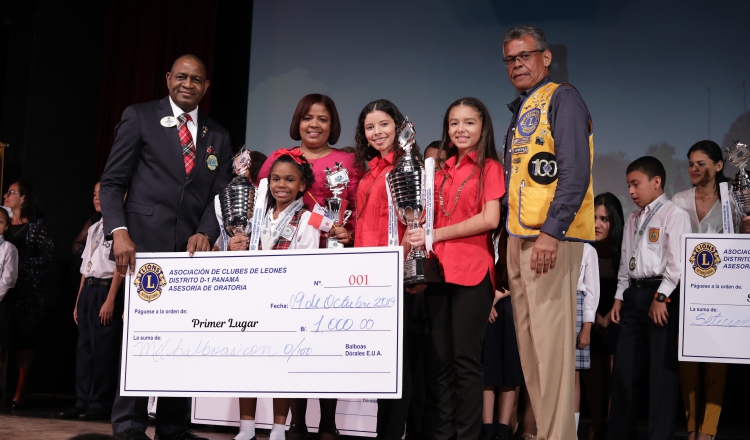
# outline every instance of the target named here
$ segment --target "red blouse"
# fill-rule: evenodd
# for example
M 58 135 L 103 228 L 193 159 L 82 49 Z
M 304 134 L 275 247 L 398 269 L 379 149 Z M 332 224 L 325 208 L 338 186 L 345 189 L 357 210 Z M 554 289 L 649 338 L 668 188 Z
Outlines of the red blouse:
M 435 229 L 459 223 L 481 212 L 484 204 L 489 201 L 500 199 L 505 193 L 503 169 L 500 163 L 491 159 L 485 160 L 483 179 L 483 187 L 480 195 L 479 180 L 481 170 L 476 162 L 477 152 L 473 150 L 463 158 L 460 164 L 456 166 L 457 155 L 452 157 L 446 161 L 444 168 L 435 172 Z M 492 244 L 492 231 L 487 231 L 481 234 L 439 242 L 432 245 L 443 269 L 446 282 L 467 286 L 479 285 L 489 271 L 494 284 L 494 248 Z M 440 195 L 442 191 L 444 206 L 440 207 Z M 457 200 L 459 188 L 463 187 Z
M 346 189 L 341 193 L 340 197 L 349 201 L 347 209 L 352 210 L 352 214 L 344 227 L 348 230 L 356 230 L 356 210 L 354 204 L 356 200 L 357 189 L 361 176 L 361 169 L 355 165 L 354 154 L 345 152 L 338 149 L 332 148 L 331 153 L 319 159 L 314 159 L 310 161 L 314 176 L 314 181 L 312 187 L 307 190 L 303 196 L 303 201 L 307 205 L 308 209 L 312 210 L 316 202 L 325 208 L 325 199 L 333 195 L 326 185 L 326 174 L 325 169 L 334 167 L 336 163 L 342 163 L 342 165 L 348 172 L 350 181 Z M 269 177 L 272 162 L 270 156 L 265 162 L 261 168 L 258 175 L 258 180 Z M 321 237 L 320 248 L 326 248 L 326 239 Z
M 394 153 L 393 151 L 384 158 L 376 157 L 368 163 L 369 169 L 362 178 L 359 183 L 356 200 L 357 229 L 355 235 L 355 247 L 388 246 L 388 233 L 389 207 L 386 187 L 387 183 L 386 179 L 387 175 L 393 168 L 393 159 Z M 399 243 L 403 236 L 405 228 L 399 221 Z

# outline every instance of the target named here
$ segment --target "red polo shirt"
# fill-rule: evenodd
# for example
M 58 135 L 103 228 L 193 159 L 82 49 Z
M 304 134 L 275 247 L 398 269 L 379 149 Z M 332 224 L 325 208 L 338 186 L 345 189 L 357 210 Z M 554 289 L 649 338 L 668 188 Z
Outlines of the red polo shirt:
M 393 159 L 394 153 L 393 151 L 383 158 L 379 156 L 373 159 L 368 163 L 369 169 L 360 181 L 357 191 L 356 206 L 358 218 L 354 247 L 362 247 L 388 246 L 388 232 L 389 206 L 386 188 L 387 182 L 387 175 L 393 168 Z M 402 238 L 405 228 L 398 221 L 399 243 Z
M 459 223 L 481 212 L 485 202 L 501 199 L 505 192 L 503 171 L 500 163 L 489 158 L 484 162 L 483 187 L 480 194 L 480 170 L 476 161 L 477 151 L 472 151 L 463 158 L 460 164 L 456 166 L 457 155 L 452 157 L 446 161 L 444 168 L 435 172 L 435 229 Z M 443 268 L 446 282 L 467 286 L 479 285 L 489 270 L 494 284 L 494 250 L 491 237 L 492 230 L 481 234 L 435 243 L 433 247 Z M 440 206 L 440 194 L 442 190 L 445 211 L 452 215 L 446 216 Z M 463 183 L 460 195 L 456 203 L 457 192 Z

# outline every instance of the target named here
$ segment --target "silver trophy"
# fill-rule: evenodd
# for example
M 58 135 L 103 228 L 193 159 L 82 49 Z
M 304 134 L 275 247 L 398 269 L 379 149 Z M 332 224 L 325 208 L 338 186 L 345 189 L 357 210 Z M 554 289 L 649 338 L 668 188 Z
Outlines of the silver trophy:
M 249 237 L 252 224 L 256 193 L 256 187 L 243 175 L 238 175 L 222 190 L 219 197 L 220 201 L 223 223 L 225 230 L 230 237 L 238 233 L 244 234 Z
M 750 178 L 745 167 L 750 157 L 750 151 L 747 144 L 741 143 L 738 139 L 732 147 L 727 147 L 726 151 L 728 155 L 728 160 L 739 170 L 732 182 L 732 195 L 735 203 L 741 212 L 746 216 L 750 215 Z
M 353 211 L 347 209 L 349 201 L 340 197 L 340 195 L 348 185 L 350 181 L 348 171 L 338 161 L 332 169 L 328 168 L 325 169 L 326 175 L 326 186 L 332 192 L 333 196 L 324 200 L 326 205 L 325 210 L 326 214 L 334 221 L 334 229 L 345 225 Z M 329 236 L 327 240 L 327 248 L 335 248 L 344 246 L 336 239 Z
M 412 152 L 416 141 L 416 136 L 413 123 L 406 118 L 399 129 L 398 142 L 404 153 L 392 171 L 387 175 L 387 179 L 397 217 L 403 224 L 412 229 L 418 229 L 425 219 L 426 192 L 424 186 L 425 169 L 422 160 Z M 428 256 L 423 246 L 414 246 L 410 251 L 404 263 L 404 284 L 409 285 L 442 281 L 439 271 L 437 260 Z

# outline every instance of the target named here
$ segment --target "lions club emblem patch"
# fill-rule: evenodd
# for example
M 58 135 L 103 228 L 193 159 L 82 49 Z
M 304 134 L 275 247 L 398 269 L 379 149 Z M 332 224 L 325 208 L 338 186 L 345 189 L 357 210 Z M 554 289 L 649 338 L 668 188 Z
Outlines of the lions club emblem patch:
M 699 243 L 694 249 L 689 260 L 696 274 L 704 278 L 706 278 L 716 273 L 718 265 L 721 261 L 719 254 L 715 246 L 709 243 Z
M 659 237 L 660 233 L 660 228 L 650 228 L 649 231 L 649 235 L 648 235 L 650 243 L 654 243 L 658 242 Z
M 139 270 L 134 281 L 139 297 L 145 301 L 150 302 L 155 300 L 160 297 L 162 288 L 166 285 L 166 280 L 162 269 L 158 264 L 152 263 L 145 263 Z
M 518 121 L 518 130 L 522 136 L 529 136 L 536 131 L 537 126 L 539 125 L 541 113 L 540 109 L 534 108 L 521 115 Z

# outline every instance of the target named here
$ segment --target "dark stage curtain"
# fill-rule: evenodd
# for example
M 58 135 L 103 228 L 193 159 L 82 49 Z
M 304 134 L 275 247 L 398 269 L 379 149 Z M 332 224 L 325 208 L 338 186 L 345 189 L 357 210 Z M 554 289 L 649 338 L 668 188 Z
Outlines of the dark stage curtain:
M 114 130 L 121 117 L 123 111 L 128 105 L 163 98 L 167 93 L 165 76 L 175 58 L 187 53 L 192 53 L 203 60 L 207 67 L 208 79 L 212 77 L 216 39 L 218 0 L 199 1 L 189 0 L 176 3 L 143 1 L 122 2 L 118 1 L 110 2 L 108 10 L 101 78 L 95 166 L 95 179 L 100 179 L 114 139 Z M 211 87 L 200 104 L 201 112 L 208 114 L 210 109 Z

